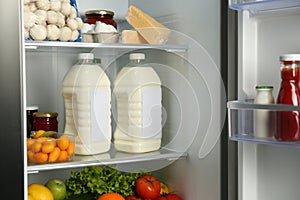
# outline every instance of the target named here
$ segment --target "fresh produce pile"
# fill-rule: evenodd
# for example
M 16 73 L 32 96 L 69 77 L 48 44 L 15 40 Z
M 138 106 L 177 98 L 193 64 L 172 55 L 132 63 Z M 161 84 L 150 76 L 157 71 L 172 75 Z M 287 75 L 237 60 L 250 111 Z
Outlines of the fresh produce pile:
M 72 171 L 70 178 L 64 181 L 57 179 L 52 179 L 47 181 L 44 186 L 38 183 L 39 188 L 35 190 L 33 189 L 29 190 L 28 196 L 35 197 L 30 199 L 58 200 L 182 200 L 177 194 L 170 192 L 166 184 L 162 183 L 159 179 L 149 173 L 141 172 L 135 172 L 129 173 L 121 172 L 113 168 L 106 166 L 93 166 L 89 167 L 85 167 L 82 171 Z M 48 189 L 53 194 L 49 196 L 49 192 L 41 193 L 39 187 L 44 190 Z M 30 184 L 29 189 L 33 185 L 38 185 L 36 184 Z M 45 199 L 40 197 L 46 195 Z M 53 199 L 50 197 L 53 196 Z
M 73 199 L 75 196 L 85 194 L 92 194 L 96 197 L 102 194 L 114 192 L 119 194 L 123 196 L 126 196 L 134 194 L 135 190 L 134 191 L 135 181 L 144 173 L 126 173 L 120 172 L 116 169 L 104 166 L 93 166 L 89 167 L 85 167 L 82 171 L 71 172 L 71 177 L 65 181 L 67 187 L 68 195 L 68 199 Z

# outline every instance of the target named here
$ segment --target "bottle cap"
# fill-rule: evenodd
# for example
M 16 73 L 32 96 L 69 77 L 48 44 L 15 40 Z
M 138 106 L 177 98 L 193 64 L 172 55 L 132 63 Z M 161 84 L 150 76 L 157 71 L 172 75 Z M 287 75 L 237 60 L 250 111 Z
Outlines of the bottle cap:
M 256 86 L 256 89 L 273 89 L 273 86 Z
M 296 61 L 294 60 L 299 61 L 300 59 L 300 54 L 285 54 L 280 56 L 280 61 Z
M 94 59 L 94 54 L 92 53 L 81 53 L 78 55 L 78 59 Z
M 37 106 L 28 106 L 27 105 L 26 110 L 38 110 L 40 108 Z
M 145 54 L 143 53 L 132 53 L 129 55 L 129 59 L 131 60 L 144 59 L 145 59 Z

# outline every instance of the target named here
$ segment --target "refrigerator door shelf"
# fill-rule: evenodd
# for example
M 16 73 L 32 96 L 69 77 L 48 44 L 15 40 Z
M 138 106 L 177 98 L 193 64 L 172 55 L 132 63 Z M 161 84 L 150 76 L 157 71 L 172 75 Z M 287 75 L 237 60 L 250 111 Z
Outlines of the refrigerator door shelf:
M 273 130 L 270 134 L 274 136 L 266 138 L 258 138 L 254 136 L 254 112 L 261 112 L 259 111 L 274 113 L 276 116 L 276 112 L 285 111 L 300 111 L 300 107 L 298 106 L 283 105 L 275 104 L 270 104 L 266 105 L 260 104 L 254 104 L 252 99 L 243 100 L 229 101 L 227 104 L 228 112 L 229 134 L 229 139 L 233 141 L 244 142 L 250 142 L 259 144 L 263 144 L 281 146 L 300 147 L 300 141 L 280 141 L 275 139 Z M 272 129 L 277 124 L 273 124 Z
M 300 2 L 297 0 L 229 0 L 229 8 L 240 11 L 247 10 L 254 14 L 255 13 L 280 9 L 287 8 L 295 7 L 299 7 L 300 6 Z

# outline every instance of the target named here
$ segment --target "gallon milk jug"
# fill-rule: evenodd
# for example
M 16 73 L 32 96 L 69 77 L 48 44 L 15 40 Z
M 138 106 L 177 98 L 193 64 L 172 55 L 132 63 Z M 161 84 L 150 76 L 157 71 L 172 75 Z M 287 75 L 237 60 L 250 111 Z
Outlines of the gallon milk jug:
M 82 155 L 91 155 L 106 152 L 110 149 L 111 141 L 111 95 L 110 82 L 108 77 L 99 65 L 94 63 L 94 55 L 91 53 L 80 53 L 78 57 L 78 61 L 69 71 L 64 78 L 62 86 L 62 92 L 65 104 L 65 133 L 74 134 L 76 135 L 75 153 Z
M 119 72 L 114 83 L 114 93 L 116 100 L 117 113 L 116 122 L 116 128 L 114 134 L 114 145 L 117 150 L 132 153 L 142 153 L 156 150 L 160 148 L 161 143 L 162 131 L 161 133 L 162 126 L 161 122 L 162 118 L 161 101 L 161 82 L 158 76 L 152 67 L 142 63 L 145 58 L 145 54 L 139 53 L 129 54 L 130 63 Z

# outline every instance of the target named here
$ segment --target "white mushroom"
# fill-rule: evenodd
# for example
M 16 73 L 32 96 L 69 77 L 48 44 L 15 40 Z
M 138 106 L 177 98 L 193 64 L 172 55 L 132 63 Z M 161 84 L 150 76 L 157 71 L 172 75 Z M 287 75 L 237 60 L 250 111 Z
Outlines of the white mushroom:
M 78 30 L 78 24 L 76 20 L 74 19 L 72 19 L 68 18 L 67 21 L 67 26 L 72 30 Z
M 30 11 L 34 12 L 38 9 L 35 4 L 36 3 L 30 3 L 29 5 L 28 3 L 30 10 Z
M 57 0 L 51 0 L 50 3 L 50 10 L 56 11 L 60 11 L 61 9 L 61 2 Z
M 24 27 L 26 28 L 30 28 L 32 27 L 37 23 L 38 17 L 37 15 L 30 11 L 29 12 L 27 11 L 25 12 L 24 13 Z
M 23 1 L 24 5 L 28 4 L 32 1 L 30 0 L 25 0 Z
M 61 32 L 59 28 L 55 25 L 51 24 L 52 25 L 48 25 L 47 28 L 47 37 L 49 40 L 53 40 L 54 41 L 59 39 Z
M 63 28 L 61 27 L 65 26 L 66 22 L 65 24 L 65 17 L 62 13 L 58 12 L 57 11 L 58 16 L 58 20 L 56 24 L 59 28 Z
M 70 0 L 61 0 L 61 2 L 65 2 L 70 4 Z
M 79 34 L 78 30 L 74 30 L 73 32 L 72 30 L 71 41 L 74 41 L 78 39 L 79 35 Z
M 24 36 L 25 38 L 29 38 L 30 37 L 29 33 L 29 29 L 25 28 L 24 29 Z
M 50 24 L 56 24 L 58 21 L 58 17 L 59 19 L 58 13 L 55 11 L 49 10 L 51 11 L 47 11 L 47 23 Z
M 67 41 L 71 40 L 72 36 L 72 30 L 68 27 L 64 26 L 66 27 L 61 28 L 61 34 L 59 38 L 59 40 L 63 41 Z
M 77 16 L 77 12 L 75 8 L 76 7 L 71 6 L 71 12 L 69 16 L 69 18 L 75 19 Z
M 46 11 L 50 9 L 50 4 L 49 0 L 38 0 L 36 3 L 36 5 L 39 9 L 46 10 Z
M 23 9 L 24 12 L 31 11 L 29 5 L 25 5 L 24 4 Z
M 78 30 L 81 30 L 83 26 L 83 22 L 81 18 L 79 17 L 77 17 L 76 20 L 78 24 Z
M 30 35 L 32 38 L 33 39 L 37 41 L 42 41 L 46 39 L 47 35 L 47 30 L 45 26 L 41 25 L 37 25 L 33 26 L 30 30 Z
M 71 3 L 63 2 L 61 6 L 61 13 L 67 17 L 71 14 L 72 6 L 69 4 Z
M 38 18 L 37 23 L 38 24 L 44 25 L 46 23 L 47 19 L 47 11 L 39 9 L 40 10 L 35 11 L 34 15 L 35 14 L 36 14 Z

